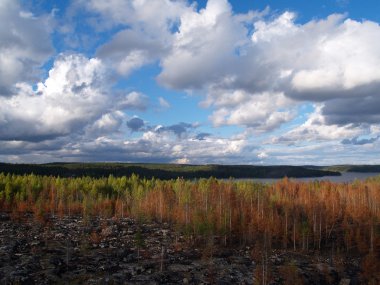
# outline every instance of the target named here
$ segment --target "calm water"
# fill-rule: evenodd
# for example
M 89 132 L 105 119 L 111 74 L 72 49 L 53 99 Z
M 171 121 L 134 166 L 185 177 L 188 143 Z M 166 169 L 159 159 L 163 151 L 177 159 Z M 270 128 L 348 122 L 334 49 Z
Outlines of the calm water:
M 329 180 L 332 182 L 351 182 L 355 180 L 356 179 L 360 180 L 364 180 L 367 178 L 380 175 L 380 173 L 369 173 L 349 172 L 345 172 L 340 176 L 326 176 L 320 177 L 298 178 L 291 178 L 292 180 L 301 181 L 305 181 L 305 182 L 317 180 Z M 265 183 L 272 183 L 277 181 L 281 179 L 272 178 L 266 179 L 268 178 L 258 178 L 256 179 L 248 179 L 255 181 Z

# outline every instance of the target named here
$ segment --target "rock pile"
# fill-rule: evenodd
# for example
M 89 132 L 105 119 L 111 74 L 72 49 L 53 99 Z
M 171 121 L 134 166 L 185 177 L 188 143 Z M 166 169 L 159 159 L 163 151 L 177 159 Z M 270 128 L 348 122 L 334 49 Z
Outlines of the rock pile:
M 54 284 L 58 283 L 79 284 L 244 284 L 252 284 L 264 276 L 274 284 L 284 284 L 288 274 L 306 284 L 358 284 L 358 263 L 353 259 L 341 268 L 331 266 L 330 260 L 310 255 L 271 251 L 264 262 L 253 258 L 252 248 L 241 246 L 229 248 L 211 240 L 200 246 L 176 231 L 168 223 L 140 222 L 127 218 L 117 220 L 97 218 L 86 220 L 77 217 L 51 218 L 44 224 L 37 222 L 31 216 L 20 222 L 13 221 L 4 213 L 0 217 L 0 284 Z M 263 271 L 267 270 L 267 275 L 260 275 Z

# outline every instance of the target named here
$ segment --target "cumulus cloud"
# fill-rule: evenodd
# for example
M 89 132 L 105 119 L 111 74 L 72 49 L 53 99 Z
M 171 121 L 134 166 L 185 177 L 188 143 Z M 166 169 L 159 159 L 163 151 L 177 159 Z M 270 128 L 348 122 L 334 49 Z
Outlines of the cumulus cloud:
M 196 140 L 191 136 L 185 136 L 177 137 L 170 131 L 160 132 L 155 128 L 145 128 L 141 137 L 135 138 L 125 138 L 123 134 L 116 136 L 108 134 L 94 138 L 87 138 L 82 136 L 70 137 L 62 137 L 47 141 L 37 143 L 33 142 L 8 142 L 0 141 L 0 158 L 5 157 L 14 161 L 32 161 L 36 162 L 53 161 L 104 161 L 157 162 L 184 162 L 186 158 L 189 163 L 232 163 L 237 160 L 241 163 L 251 163 L 257 160 L 246 154 L 253 152 L 244 139 L 235 137 L 231 138 L 225 138 L 210 136 L 205 140 Z M 27 151 L 20 151 L 25 148 Z
M 133 71 L 145 65 L 158 60 L 165 54 L 170 47 L 172 42 L 172 32 L 178 24 L 180 15 L 187 10 L 193 10 L 193 7 L 188 5 L 186 1 L 147 0 L 139 1 L 135 1 L 129 0 L 125 1 L 113 0 L 107 3 L 100 0 L 92 0 L 90 1 L 81 1 L 81 6 L 98 16 L 100 22 L 109 27 L 120 26 L 125 27 L 113 37 L 111 41 L 105 44 L 98 49 L 97 55 L 104 60 L 111 64 L 119 74 L 127 76 Z
M 259 89 L 285 91 L 286 95 L 297 99 L 318 101 L 345 96 L 346 92 L 355 88 L 371 85 L 379 82 L 380 74 L 376 67 L 380 60 L 377 46 L 373 42 L 373 38 L 380 34 L 380 26 L 376 23 L 368 21 L 359 22 L 345 18 L 341 15 L 333 15 L 324 20 L 312 21 L 303 25 L 295 24 L 296 17 L 294 13 L 286 12 L 275 19 L 267 22 L 261 20 L 253 23 L 255 28 L 249 43 L 243 46 L 244 52 L 234 58 L 234 63 L 224 68 L 225 76 L 228 75 L 229 81 L 224 80 L 218 82 L 226 86 L 239 87 L 256 94 Z M 236 50 L 230 47 L 228 51 L 230 57 Z M 244 42 L 244 37 L 233 42 Z M 177 76 L 185 76 L 185 71 L 176 75 Z M 164 66 L 163 72 L 171 66 Z M 240 60 L 244 58 L 244 63 Z
M 142 111 L 146 110 L 149 104 L 149 97 L 139 92 L 133 91 L 120 98 L 120 100 L 117 105 L 119 109 L 137 109 Z
M 204 90 L 207 95 L 202 107 L 213 107 L 214 111 L 210 118 L 214 125 L 241 125 L 260 131 L 267 131 L 275 129 L 294 118 L 294 102 L 324 102 L 321 113 L 325 118 L 324 122 L 329 125 L 347 125 L 353 123 L 365 124 L 379 122 L 379 110 L 372 110 L 379 102 L 377 91 L 380 86 L 380 74 L 377 67 L 380 63 L 379 46 L 372 39 L 380 37 L 380 27 L 376 22 L 351 20 L 342 15 L 334 14 L 324 19 L 318 19 L 302 24 L 296 23 L 296 13 L 286 12 L 275 17 L 266 17 L 268 11 L 262 13 L 250 11 L 244 14 L 235 14 L 228 0 L 209 0 L 205 8 L 198 10 L 184 1 L 127 1 L 112 0 L 112 5 L 104 4 L 101 0 L 82 1 L 84 7 L 111 25 L 123 25 L 127 27 L 116 34 L 111 41 L 99 48 L 97 54 L 105 61 L 109 61 L 118 73 L 126 75 L 148 63 L 159 61 L 162 69 L 157 78 L 159 83 L 167 87 L 179 90 Z M 281 97 L 290 99 L 285 102 Z M 358 116 L 349 116 L 353 112 Z
M 233 14 L 230 4 L 226 1 L 208 1 L 206 7 L 198 12 L 194 11 L 189 11 L 181 16 L 181 24 L 171 51 L 162 61 L 162 71 L 158 78 L 161 83 L 174 89 L 197 89 L 206 88 L 208 95 L 200 106 L 207 107 L 215 107 L 210 119 L 215 126 L 230 125 L 241 125 L 251 128 L 255 128 L 259 131 L 274 129 L 293 118 L 294 114 L 289 110 L 283 109 L 290 106 L 291 100 L 287 99 L 281 92 L 273 92 L 270 85 L 263 88 L 248 88 L 247 82 L 254 82 L 263 81 L 261 77 L 255 79 L 255 74 L 262 74 L 258 69 L 257 63 L 250 61 L 251 67 L 243 62 L 248 60 L 246 48 L 252 49 L 251 39 L 246 36 L 248 32 L 246 26 L 248 22 L 256 19 L 257 15 L 242 16 Z M 252 73 L 253 78 L 248 79 L 244 82 L 237 83 L 238 78 L 245 78 Z
M 216 126 L 225 125 L 242 125 L 251 128 L 253 128 L 257 131 L 268 131 L 273 129 L 284 123 L 289 121 L 294 118 L 294 113 L 284 108 L 291 108 L 293 101 L 288 99 L 282 94 L 272 94 L 266 93 L 253 95 L 249 94 L 241 95 L 245 91 L 237 91 L 232 93 L 227 93 L 221 94 L 221 101 L 214 104 L 218 109 L 210 116 L 211 120 Z M 231 97 L 232 101 L 228 101 L 227 97 Z
M 256 162 L 261 160 L 278 162 L 295 161 L 305 155 L 310 162 L 316 159 L 318 152 L 328 155 L 337 152 L 344 161 L 349 161 L 361 146 L 378 150 L 378 131 L 372 131 L 380 122 L 380 97 L 378 92 L 380 85 L 380 43 L 374 39 L 380 38 L 380 24 L 371 21 L 350 19 L 343 15 L 335 15 L 299 24 L 295 13 L 287 12 L 274 16 L 265 11 L 236 14 L 227 0 L 209 0 L 203 10 L 188 1 L 144 0 L 78 1 L 71 5 L 84 10 L 85 22 L 98 31 L 105 31 L 109 39 L 93 49 L 94 58 L 78 55 L 61 55 L 56 58 L 46 80 L 37 84 L 31 80 L 53 52 L 46 23 L 50 21 L 49 16 L 37 16 L 22 10 L 17 1 L 4 0 L 0 5 L 0 96 L 0 140 L 0 157 L 35 159 L 35 155 L 28 156 L 24 149 L 47 159 L 152 161 L 203 162 Z M 204 94 L 200 106 L 211 110 L 210 121 L 216 127 L 237 125 L 245 127 L 245 135 L 222 139 L 214 134 L 199 132 L 197 125 L 190 123 L 171 124 L 166 122 L 158 126 L 151 126 L 138 117 L 132 118 L 126 114 L 131 110 L 146 111 L 150 104 L 148 96 L 132 89 L 118 91 L 116 81 L 151 63 L 158 63 L 157 82 L 165 87 L 191 93 Z M 306 102 L 315 103 L 315 109 L 304 122 L 299 120 L 299 106 Z M 255 146 L 263 143 L 259 138 L 272 130 L 277 137 L 268 142 L 274 150 Z M 162 109 L 171 107 L 164 97 L 158 97 L 158 104 Z M 128 139 L 129 130 L 139 133 Z M 297 149 L 287 150 L 288 145 L 292 145 Z
M 28 83 L 16 84 L 17 92 L 13 96 L 0 98 L 0 140 L 40 141 L 61 136 L 71 135 L 83 131 L 87 125 L 87 132 L 94 134 L 115 131 L 121 124 L 124 115 L 114 108 L 121 107 L 143 108 L 143 101 L 140 94 L 131 93 L 122 98 L 109 92 L 109 82 L 106 69 L 100 60 L 95 58 L 89 59 L 81 55 L 59 55 L 52 68 L 46 80 L 37 84 L 36 91 Z
M 99 0 L 80 0 L 81 5 L 90 11 L 97 13 L 100 17 L 102 24 L 114 25 L 119 25 L 143 27 L 148 34 L 153 34 L 159 31 L 171 30 L 178 20 L 178 17 L 186 10 L 190 8 L 186 1 L 146 0 L 137 1 L 131 0 L 113 0 L 106 2 Z
M 127 29 L 116 34 L 111 41 L 107 43 L 98 49 L 97 55 L 104 60 L 110 63 L 120 75 L 128 76 L 130 73 L 139 68 L 158 59 L 165 49 L 162 43 L 157 39 L 152 39 L 140 31 L 136 31 Z
M 304 25 L 298 25 L 294 23 L 294 16 L 287 18 L 285 14 L 273 23 L 259 25 L 252 38 L 257 46 L 267 41 L 265 52 L 259 55 L 272 63 L 275 72 L 284 71 L 284 76 L 280 78 L 272 77 L 273 81 L 278 83 L 278 88 L 285 90 L 285 95 L 297 100 L 321 102 L 325 102 L 321 111 L 322 115 L 326 118 L 326 123 L 344 125 L 352 123 L 373 123 L 379 119 L 379 110 L 373 110 L 373 106 L 379 103 L 378 89 L 380 80 L 380 74 L 376 66 L 380 63 L 379 47 L 373 42 L 373 38 L 380 36 L 380 26 L 376 23 L 368 21 L 360 22 L 344 18 L 340 15 L 333 15 L 324 20 L 312 21 Z
M 250 116 L 243 116 L 250 108 L 255 114 L 259 103 L 254 104 L 256 94 L 267 94 L 267 100 L 275 103 L 265 110 L 264 106 L 259 110 L 271 115 L 276 109 L 277 115 L 271 119 L 273 128 L 269 127 L 263 129 L 273 129 L 292 119 L 292 112 L 284 109 L 283 103 L 276 106 L 276 97 L 271 94 L 281 93 L 285 97 L 302 102 L 326 102 L 320 113 L 327 118 L 324 123 L 344 125 L 352 123 L 372 123 L 379 120 L 380 109 L 373 110 L 379 103 L 378 89 L 380 82 L 380 75 L 378 67 L 380 63 L 380 47 L 372 40 L 380 36 L 380 27 L 378 23 L 367 21 L 357 21 L 346 18 L 342 15 L 332 15 L 325 19 L 311 21 L 304 24 L 296 24 L 296 14 L 287 11 L 274 19 L 250 18 L 250 24 L 254 26 L 252 34 L 247 26 L 247 19 L 234 15 L 228 1 L 208 1 L 206 8 L 199 11 L 188 11 L 181 16 L 181 23 L 170 53 L 161 60 L 162 72 L 157 78 L 163 85 L 177 89 L 206 89 L 208 95 L 203 105 L 217 107 L 211 118 L 215 125 L 232 124 L 241 124 L 249 127 Z M 357 116 L 345 116 L 343 110 L 359 114 Z
M 162 71 L 158 78 L 159 81 L 166 86 L 176 89 L 198 89 L 211 82 L 217 81 L 222 77 L 229 73 L 227 66 L 234 65 L 234 52 L 246 41 L 245 36 L 246 31 L 240 23 L 233 17 L 230 4 L 225 0 L 209 0 L 205 8 L 198 11 L 191 10 L 181 15 L 179 30 L 176 34 L 170 53 L 161 61 Z
M 280 145 L 263 145 L 257 148 L 256 144 L 239 137 L 225 138 L 213 136 L 201 141 L 190 138 L 174 139 L 170 133 L 158 133 L 151 130 L 146 130 L 142 137 L 134 139 L 113 138 L 105 136 L 90 140 L 79 140 L 75 142 L 69 139 L 63 139 L 59 138 L 54 141 L 46 141 L 41 143 L 25 142 L 0 142 L 0 160 L 5 161 L 20 162 L 73 161 L 102 161 L 153 162 L 178 162 L 185 161 L 192 164 L 198 163 L 251 164 L 260 163 L 264 159 L 265 163 L 278 164 L 307 164 L 324 165 L 340 163 L 361 163 L 366 164 L 369 160 L 373 163 L 380 163 L 379 159 L 372 154 L 379 151 L 379 145 L 369 144 L 364 146 L 350 145 L 339 145 L 329 142 L 323 142 L 311 145 L 303 145 L 295 147 L 291 147 Z
M 87 131 L 89 135 L 94 135 L 99 136 L 107 134 L 112 134 L 119 131 L 120 128 L 123 122 L 125 116 L 123 112 L 119 111 L 115 111 L 108 113 L 104 114 L 97 120 L 91 125 L 87 128 Z
M 38 17 L 27 11 L 24 11 L 18 2 L 13 0 L 5 0 L 0 2 L 0 96 L 10 96 L 13 91 L 14 84 L 25 81 L 31 80 L 37 78 L 39 74 L 37 69 L 52 55 L 53 50 L 50 38 L 50 32 L 51 20 L 49 16 L 40 16 Z
M 59 137 L 69 137 L 74 140 L 81 140 L 92 139 L 108 135 L 115 136 L 120 132 L 126 117 L 125 111 L 134 110 L 145 111 L 149 104 L 149 97 L 143 94 L 135 91 L 127 93 L 112 89 L 114 82 L 111 78 L 108 66 L 100 58 L 88 58 L 80 54 L 61 54 L 56 59 L 45 81 L 37 83 L 35 88 L 30 84 L 25 82 L 15 84 L 11 96 L 5 97 L 0 97 L 0 141 L 41 142 L 47 140 L 53 140 Z M 81 133 L 82 138 L 75 137 Z
M 308 119 L 302 124 L 293 128 L 289 131 L 284 134 L 277 137 L 272 140 L 273 143 L 285 143 L 289 145 L 298 144 L 303 144 L 307 142 L 327 141 L 332 140 L 340 140 L 343 138 L 348 138 L 362 134 L 364 129 L 359 126 L 356 126 L 352 124 L 342 126 L 334 124 L 333 125 L 327 124 L 324 117 L 321 112 L 321 106 L 316 106 L 315 111 L 309 115 Z
M 180 161 L 186 158 L 186 163 L 232 163 L 238 159 L 242 163 L 253 163 L 252 156 L 246 154 L 251 152 L 248 142 L 244 139 L 236 137 L 229 138 L 213 137 L 209 136 L 206 140 L 195 140 L 191 137 L 182 136 L 175 139 L 170 135 L 170 132 L 158 132 L 154 130 L 149 130 L 144 133 L 142 137 L 135 142 L 140 146 L 144 146 L 145 150 L 149 150 L 147 156 L 158 157 L 163 157 L 169 162 Z M 134 143 L 130 143 L 127 145 L 131 145 Z

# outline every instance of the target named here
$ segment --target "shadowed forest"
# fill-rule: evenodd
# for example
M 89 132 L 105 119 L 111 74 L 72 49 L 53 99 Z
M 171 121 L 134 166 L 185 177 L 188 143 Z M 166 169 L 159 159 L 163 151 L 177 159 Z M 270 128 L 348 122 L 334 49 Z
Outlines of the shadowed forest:
M 138 163 L 59 163 L 37 164 L 20 164 L 0 163 L 0 172 L 23 175 L 24 174 L 34 174 L 39 175 L 67 177 L 77 177 L 88 176 L 96 178 L 105 177 L 111 175 L 116 177 L 129 176 L 135 174 L 144 178 L 175 179 L 179 177 L 187 179 L 215 177 L 218 178 L 268 178 L 297 177 L 309 177 L 338 176 L 342 174 L 335 170 L 325 169 L 322 167 L 311 166 L 307 167 L 301 166 L 265 166 L 243 165 L 192 165 L 170 164 Z M 352 169 L 345 167 L 343 171 L 349 171 Z
M 265 264 L 265 252 L 275 249 L 279 249 L 297 252 L 316 252 L 327 255 L 342 255 L 358 257 L 375 267 L 379 265 L 380 239 L 380 177 L 349 183 L 332 183 L 328 181 L 296 182 L 286 178 L 274 184 L 261 184 L 248 181 L 222 180 L 211 178 L 192 181 L 179 178 L 175 180 L 141 179 L 137 175 L 119 177 L 93 178 L 89 177 L 73 178 L 64 178 L 48 176 L 0 174 L 0 208 L 11 215 L 12 219 L 21 221 L 26 213 L 31 213 L 38 222 L 47 223 L 50 217 L 81 216 L 87 222 L 99 217 L 116 219 L 130 217 L 142 222 L 152 221 L 169 223 L 179 232 L 183 233 L 189 241 L 206 245 L 211 238 L 222 246 L 249 246 L 255 249 L 261 263 Z M 379 282 L 376 270 L 367 274 L 371 278 Z

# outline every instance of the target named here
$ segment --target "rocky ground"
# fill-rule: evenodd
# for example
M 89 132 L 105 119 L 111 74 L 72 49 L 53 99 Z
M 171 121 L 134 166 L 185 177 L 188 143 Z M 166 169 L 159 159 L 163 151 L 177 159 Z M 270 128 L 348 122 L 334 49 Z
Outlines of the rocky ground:
M 255 257 L 255 250 L 249 247 L 238 246 L 231 248 L 219 244 L 217 239 L 199 244 L 176 232 L 167 223 L 140 223 L 128 218 L 115 220 L 98 218 L 87 222 L 77 217 L 50 218 L 48 222 L 38 222 L 30 216 L 24 217 L 22 221 L 13 221 L 8 214 L 0 214 L 0 284 L 177 284 L 253 284 L 261 278 L 264 271 L 267 280 L 272 280 L 270 284 L 360 284 L 358 260 L 332 260 L 311 254 L 274 251 L 269 252 L 263 262 L 263 256 Z

